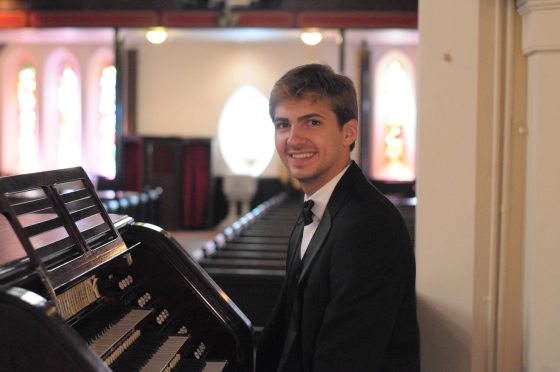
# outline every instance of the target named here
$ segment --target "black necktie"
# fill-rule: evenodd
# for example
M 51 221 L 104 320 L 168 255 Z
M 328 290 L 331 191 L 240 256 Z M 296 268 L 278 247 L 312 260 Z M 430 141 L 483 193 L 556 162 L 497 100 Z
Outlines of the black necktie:
M 313 222 L 313 217 L 312 208 L 314 204 L 313 200 L 308 200 L 304 202 L 303 207 L 302 213 L 304 220 L 304 225 L 307 225 Z

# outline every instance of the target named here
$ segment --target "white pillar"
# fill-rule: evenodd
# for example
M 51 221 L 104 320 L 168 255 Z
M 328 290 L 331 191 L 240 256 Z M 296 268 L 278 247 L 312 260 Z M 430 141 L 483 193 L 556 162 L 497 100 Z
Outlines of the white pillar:
M 522 49 L 528 60 L 527 82 L 528 86 L 527 117 L 528 139 L 527 146 L 527 181 L 525 237 L 524 334 L 524 371 L 560 371 L 560 324 L 559 320 L 560 306 L 560 116 L 560 0 L 525 0 L 517 2 L 518 10 L 523 18 Z
M 473 321 L 473 296 L 474 290 L 475 220 L 477 156 L 478 67 L 478 1 L 425 0 L 419 2 L 419 60 L 418 161 L 416 225 L 416 245 L 418 312 L 421 335 L 422 371 L 444 372 L 448 371 L 467 372 L 471 371 L 471 348 Z
M 222 221 L 221 226 L 225 227 L 236 221 L 241 216 L 250 211 L 250 203 L 257 189 L 257 179 L 251 176 L 239 175 L 229 175 L 224 177 L 224 183 L 223 190 L 229 204 L 229 211 L 226 219 Z M 237 205 L 241 204 L 241 209 L 239 215 L 237 212 Z

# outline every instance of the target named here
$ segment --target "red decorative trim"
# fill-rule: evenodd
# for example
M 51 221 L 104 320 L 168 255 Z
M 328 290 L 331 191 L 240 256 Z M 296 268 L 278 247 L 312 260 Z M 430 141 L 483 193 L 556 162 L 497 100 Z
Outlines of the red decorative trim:
M 245 27 L 271 27 L 286 28 L 295 26 L 295 18 L 294 13 L 290 12 L 274 11 L 252 11 L 250 12 L 234 12 L 239 14 L 239 20 L 236 26 Z
M 157 13 L 152 11 L 41 11 L 39 12 L 31 12 L 30 17 L 30 26 L 35 27 L 77 26 L 92 27 L 140 27 L 153 26 L 157 24 L 158 20 Z
M 161 21 L 163 26 L 170 27 L 213 27 L 217 26 L 218 18 L 218 13 L 214 11 L 194 11 L 190 12 L 174 11 L 166 11 L 162 13 Z
M 73 27 L 148 27 L 160 24 L 169 27 L 214 27 L 218 26 L 219 13 L 215 11 L 165 11 L 160 14 L 155 11 L 97 11 L 79 10 L 77 11 L 33 11 L 28 13 L 24 11 L 0 11 L 0 28 L 35 27 L 53 27 L 62 26 Z M 276 27 L 280 28 L 299 27 L 350 28 L 418 28 L 417 12 L 392 12 L 346 11 L 333 12 L 317 11 L 299 12 L 279 11 L 242 11 L 236 12 L 239 16 L 237 27 Z
M 0 11 L 0 28 L 12 28 L 25 27 L 27 23 L 27 14 L 23 11 Z
M 302 12 L 298 14 L 296 23 L 298 27 L 351 28 L 417 28 L 418 21 L 416 12 L 369 12 L 350 11 L 346 12 Z

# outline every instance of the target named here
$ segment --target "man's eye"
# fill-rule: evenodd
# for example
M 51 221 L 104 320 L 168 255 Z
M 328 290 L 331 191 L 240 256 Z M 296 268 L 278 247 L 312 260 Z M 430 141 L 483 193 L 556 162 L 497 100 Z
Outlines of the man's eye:
M 309 124 L 313 126 L 319 125 L 321 122 L 319 120 L 311 119 L 310 121 L 309 119 Z
M 276 129 L 282 129 L 287 128 L 289 127 L 289 123 L 287 122 L 276 122 L 275 125 Z

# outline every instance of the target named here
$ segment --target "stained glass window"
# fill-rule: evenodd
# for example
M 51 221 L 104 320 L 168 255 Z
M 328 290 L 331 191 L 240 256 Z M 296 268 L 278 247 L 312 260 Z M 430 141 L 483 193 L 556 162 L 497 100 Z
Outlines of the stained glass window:
M 57 99 L 58 121 L 59 134 L 57 144 L 58 151 L 57 166 L 63 168 L 80 165 L 81 161 L 81 114 L 80 89 L 79 78 L 72 65 L 66 64 L 62 67 L 57 94 Z
M 397 51 L 391 51 L 380 60 L 376 68 L 375 107 L 375 118 L 373 136 L 373 178 L 377 180 L 390 181 L 415 181 L 415 157 L 416 150 L 415 146 L 416 126 L 416 98 L 413 81 L 412 66 L 407 56 Z
M 17 140 L 18 168 L 19 172 L 24 173 L 33 172 L 38 170 L 37 157 L 37 140 L 38 136 L 37 129 L 38 125 L 37 120 L 37 91 L 36 71 L 34 66 L 26 65 L 20 69 L 18 75 L 17 92 L 18 114 L 18 131 Z
M 100 160 L 98 170 L 101 175 L 109 179 L 114 179 L 116 170 L 115 156 L 116 156 L 115 130 L 116 120 L 115 106 L 116 90 L 116 68 L 111 65 L 103 68 L 101 74 L 99 82 L 100 87 L 99 112 L 99 156 Z

